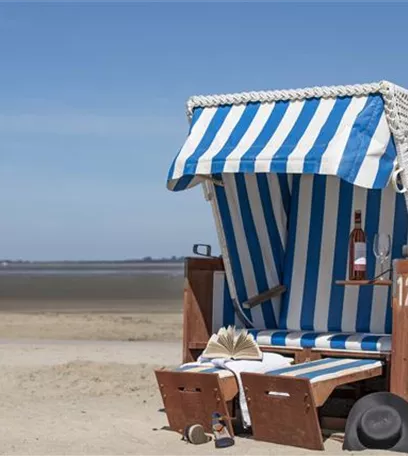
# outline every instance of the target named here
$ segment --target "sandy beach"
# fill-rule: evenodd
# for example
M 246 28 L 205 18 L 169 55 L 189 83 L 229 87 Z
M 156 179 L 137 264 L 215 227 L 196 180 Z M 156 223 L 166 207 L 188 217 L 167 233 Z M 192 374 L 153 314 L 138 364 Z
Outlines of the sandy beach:
M 75 455 L 218 454 L 212 443 L 194 447 L 181 441 L 179 435 L 168 430 L 166 417 L 153 373 L 154 369 L 179 364 L 181 357 L 181 315 L 167 312 L 151 314 L 142 313 L 133 315 L 92 313 L 77 314 L 47 313 L 1 313 L 0 314 L 0 388 L 2 395 L 0 406 L 0 453 L 14 455 Z M 237 437 L 234 448 L 222 450 L 223 454 L 255 455 L 308 454 L 313 452 L 255 441 L 247 436 Z M 326 454 L 342 454 L 340 437 L 336 435 L 326 441 Z M 135 340 L 128 341 L 132 333 Z

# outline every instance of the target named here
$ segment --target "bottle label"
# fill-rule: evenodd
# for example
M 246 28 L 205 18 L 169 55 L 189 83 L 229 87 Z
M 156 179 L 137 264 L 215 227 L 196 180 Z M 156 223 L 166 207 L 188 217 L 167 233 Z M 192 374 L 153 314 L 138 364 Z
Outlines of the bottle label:
M 355 271 L 365 271 L 366 269 L 366 243 L 364 242 L 356 242 L 354 245 L 354 267 Z

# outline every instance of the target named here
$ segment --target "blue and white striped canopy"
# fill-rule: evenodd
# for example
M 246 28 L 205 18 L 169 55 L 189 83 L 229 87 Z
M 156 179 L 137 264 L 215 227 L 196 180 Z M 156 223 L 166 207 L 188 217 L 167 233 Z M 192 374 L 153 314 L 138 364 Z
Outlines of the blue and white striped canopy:
M 379 93 L 366 96 L 323 98 L 265 103 L 260 102 L 195 109 L 188 138 L 170 168 L 168 179 L 168 189 L 175 191 L 183 190 L 201 182 L 203 178 L 222 173 L 276 173 L 333 175 L 360 187 L 378 189 L 386 187 L 392 173 L 396 156 L 395 145 L 385 116 L 383 99 Z

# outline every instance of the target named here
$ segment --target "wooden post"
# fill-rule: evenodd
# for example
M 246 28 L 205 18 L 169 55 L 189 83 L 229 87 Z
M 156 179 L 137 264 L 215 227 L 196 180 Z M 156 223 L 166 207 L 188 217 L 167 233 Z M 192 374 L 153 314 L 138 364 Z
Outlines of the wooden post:
M 190 362 L 195 360 L 199 351 L 203 349 L 212 333 L 212 326 L 213 284 L 213 272 L 219 270 L 224 270 L 222 258 L 199 258 L 193 257 L 185 259 L 185 276 L 184 295 L 183 318 L 183 362 Z
M 393 269 L 394 278 L 393 283 L 392 312 L 393 323 L 392 334 L 392 348 L 391 361 L 390 384 L 390 391 L 400 396 L 408 401 L 408 259 L 394 260 Z

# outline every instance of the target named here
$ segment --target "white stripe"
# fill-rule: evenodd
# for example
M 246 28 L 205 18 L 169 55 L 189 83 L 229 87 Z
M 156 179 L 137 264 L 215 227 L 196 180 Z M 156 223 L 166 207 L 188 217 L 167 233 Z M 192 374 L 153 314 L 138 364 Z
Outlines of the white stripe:
M 237 246 L 238 254 L 244 278 L 246 291 L 249 298 L 258 294 L 259 294 L 257 287 L 254 270 L 251 263 L 249 250 L 245 234 L 239 203 L 237 190 L 236 186 L 235 175 L 231 174 L 224 174 L 224 186 L 230 214 L 232 222 Z M 255 328 L 265 328 L 261 306 L 257 306 L 250 311 L 253 323 Z
M 271 337 L 274 333 L 282 331 L 280 330 L 268 330 L 266 331 L 262 331 L 257 335 L 256 340 L 259 345 L 262 345 L 271 346 Z
M 214 271 L 213 276 L 213 301 L 212 310 L 213 314 L 212 327 L 213 332 L 217 332 L 220 327 L 224 326 L 223 318 L 224 304 L 224 295 L 225 273 L 222 271 Z
M 295 240 L 294 241 L 294 259 L 292 275 L 289 308 L 287 319 L 287 328 L 290 330 L 295 330 L 300 328 L 302 304 L 306 269 L 308 244 L 310 225 L 310 219 L 312 199 L 313 181 L 313 176 L 309 175 L 305 175 L 300 179 L 299 200 L 299 206 Z
M 293 347 L 296 348 L 301 347 L 301 337 L 307 332 L 303 331 L 293 331 L 286 335 L 285 342 L 285 346 L 289 347 Z
M 358 304 L 358 300 L 360 287 L 356 286 L 347 286 L 346 285 L 344 295 L 342 317 L 342 322 L 341 327 L 343 332 L 355 332 L 356 328 Z M 350 222 L 349 233 L 354 229 L 354 214 L 355 210 L 361 210 L 362 224 L 363 227 L 366 219 L 367 190 L 359 187 L 353 186 L 353 201 Z M 348 266 L 347 269 L 347 277 L 344 279 L 348 279 Z M 333 278 L 337 280 L 341 278 Z
M 240 159 L 248 150 L 252 145 L 264 127 L 275 105 L 275 102 L 270 104 L 261 104 L 256 114 L 249 127 L 237 145 L 228 156 L 224 168 L 224 172 L 238 172 L 240 167 Z
M 179 178 L 183 175 L 185 164 L 188 157 L 192 155 L 196 149 L 203 137 L 209 126 L 209 125 L 217 110 L 217 108 L 209 108 L 204 110 L 197 121 L 193 126 L 189 135 L 178 155 L 176 161 L 172 178 L 174 179 Z
M 364 337 L 368 335 L 369 334 L 363 333 L 355 333 L 357 334 L 352 334 L 348 336 L 345 342 L 345 349 L 354 350 L 361 350 L 361 346 L 362 340 Z
M 260 246 L 268 288 L 270 289 L 277 285 L 280 285 L 277 272 L 271 245 L 272 239 L 270 241 L 264 214 L 256 175 L 253 174 L 249 175 L 245 175 L 245 178 L 248 195 L 249 203 L 255 225 L 256 233 Z M 280 308 L 281 298 L 280 296 L 272 300 L 272 301 L 275 320 L 278 320 Z
M 201 155 L 197 163 L 196 174 L 210 174 L 212 166 L 212 158 L 219 153 L 227 141 L 236 125 L 239 121 L 245 109 L 246 105 L 238 105 L 231 108 L 220 128 L 216 134 L 211 144 L 205 153 Z
M 391 336 L 382 336 L 377 342 L 377 350 L 381 352 L 390 352 L 391 350 L 391 340 L 392 342 Z
M 314 321 L 314 329 L 317 331 L 328 331 L 328 321 L 331 291 L 332 287 L 335 246 L 338 213 L 338 209 L 340 182 L 338 178 L 328 176 L 326 180 L 326 194 L 322 237 L 316 298 Z
M 295 148 L 289 156 L 288 160 L 287 171 L 289 173 L 302 173 L 304 165 L 304 161 L 305 157 L 312 147 L 331 112 L 336 102 L 335 98 L 330 99 L 321 99 L 314 115 L 304 133 Z
M 345 112 L 333 138 L 329 143 L 327 148 L 322 157 L 319 174 L 336 175 L 341 160 L 353 126 L 358 115 L 363 109 L 367 99 L 367 97 L 353 97 Z
M 385 329 L 387 302 L 389 288 L 385 286 L 376 286 L 373 291 L 373 298 L 371 314 L 370 329 L 371 332 L 384 333 Z M 396 199 L 396 194 L 391 185 L 381 191 L 381 203 L 380 218 L 378 232 L 381 233 L 390 234 L 391 238 L 391 249 L 392 247 L 392 239 L 394 223 L 394 219 Z M 391 251 L 388 259 L 384 264 L 384 270 L 387 270 L 391 264 Z M 377 260 L 375 271 L 376 277 L 380 272 L 380 264 Z M 372 239 L 369 248 L 373 248 L 374 239 Z M 389 273 L 384 278 L 389 279 Z
M 380 367 L 383 365 L 381 361 L 378 361 L 363 365 L 353 367 L 336 372 L 329 373 L 321 376 L 310 379 L 310 382 L 313 383 L 325 381 L 334 378 L 342 377 L 347 376 L 353 373 L 363 372 L 371 370 L 375 368 Z M 348 361 L 352 361 L 349 358 Z
M 270 196 L 272 202 L 273 212 L 275 214 L 275 218 L 280 236 L 281 242 L 284 249 L 286 248 L 287 232 L 287 218 L 285 210 L 283 205 L 283 201 L 278 176 L 275 174 L 268 174 L 267 177 L 268 185 Z
M 381 158 L 384 154 L 387 148 L 391 135 L 384 112 L 383 112 L 375 132 L 371 140 L 364 159 L 362 163 L 359 171 L 354 181 L 354 185 L 358 185 L 363 187 L 372 188 L 378 173 Z
M 257 155 L 255 163 L 255 172 L 268 172 L 270 168 L 270 163 L 273 157 L 280 148 L 295 124 L 301 112 L 305 101 L 294 101 L 290 103 L 280 123 L 275 132 L 263 149 L 261 153 Z
M 325 349 L 330 347 L 330 342 L 333 336 L 334 336 L 340 333 L 321 333 L 323 334 L 318 335 L 315 340 L 315 348 L 323 348 Z
M 301 375 L 320 371 L 324 369 L 332 368 L 346 364 L 350 362 L 350 359 L 345 358 L 342 358 L 326 364 L 320 365 L 316 365 L 312 361 L 311 363 L 307 363 L 303 369 L 294 370 L 290 372 L 280 374 L 278 375 L 284 376 L 297 377 Z M 273 375 L 273 372 L 270 374 Z

